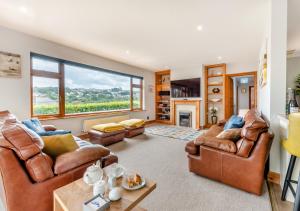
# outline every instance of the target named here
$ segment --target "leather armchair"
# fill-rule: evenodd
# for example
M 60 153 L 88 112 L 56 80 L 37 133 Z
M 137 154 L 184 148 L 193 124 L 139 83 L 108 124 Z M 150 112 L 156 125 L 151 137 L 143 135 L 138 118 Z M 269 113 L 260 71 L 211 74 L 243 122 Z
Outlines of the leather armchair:
M 265 165 L 268 158 L 273 138 L 274 138 L 272 132 L 268 131 L 268 124 L 260 117 L 256 111 L 249 111 L 245 118 L 245 124 L 241 133 L 241 139 L 235 143 L 233 141 L 218 139 L 215 136 L 221 131 L 224 124 L 216 125 L 210 128 L 208 132 L 195 140 L 195 141 L 188 142 L 185 149 L 188 154 L 189 171 L 197 174 L 226 184 L 258 195 L 262 195 L 262 190 L 264 179 Z M 236 150 L 233 149 L 233 144 L 236 145 Z M 209 143 L 210 139 L 212 143 Z
M 110 153 L 109 149 L 99 145 L 95 145 L 77 138 L 76 140 L 79 146 L 76 151 L 63 154 L 57 157 L 55 160 L 41 151 L 43 143 L 38 135 L 32 134 L 8 112 L 0 112 L 0 197 L 7 211 L 53 211 L 53 191 L 58 188 L 82 177 L 87 167 L 98 160 L 102 160 L 102 167 L 117 161 L 117 157 Z M 54 130 L 53 126 L 47 128 Z

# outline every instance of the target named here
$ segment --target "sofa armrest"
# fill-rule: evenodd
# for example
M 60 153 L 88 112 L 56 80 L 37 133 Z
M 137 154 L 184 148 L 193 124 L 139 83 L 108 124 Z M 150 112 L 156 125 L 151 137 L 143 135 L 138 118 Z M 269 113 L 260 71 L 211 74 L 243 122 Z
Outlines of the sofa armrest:
M 194 141 L 190 141 L 186 144 L 185 149 L 185 151 L 190 154 L 193 155 L 199 155 L 200 147 L 200 146 L 194 144 Z
M 42 127 L 47 131 L 54 131 L 58 129 L 53 125 L 43 125 Z
M 110 150 L 100 145 L 94 144 L 90 144 L 82 147 L 76 150 L 76 151 L 65 153 L 57 157 L 56 160 L 54 167 L 54 173 L 58 175 L 64 173 L 84 164 L 94 161 L 96 161 L 110 154 Z
M 195 141 L 195 145 L 199 145 L 197 146 L 203 145 L 217 149 L 225 151 L 225 152 L 236 153 L 237 149 L 236 145 L 233 141 L 225 139 L 220 139 L 215 137 L 199 136 Z

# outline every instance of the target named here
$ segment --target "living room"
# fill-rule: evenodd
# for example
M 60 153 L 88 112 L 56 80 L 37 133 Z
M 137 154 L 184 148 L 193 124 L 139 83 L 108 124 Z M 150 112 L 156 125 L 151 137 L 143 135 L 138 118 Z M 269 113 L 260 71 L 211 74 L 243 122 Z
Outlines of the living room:
M 299 4 L 296 0 L 214 1 L 203 0 L 197 1 L 92 1 L 88 3 L 73 1 L 2 0 L 0 4 L 0 132 L 0 153 L 1 191 L 0 210 L 10 211 L 21 210 L 245 210 L 300 210 L 300 188 L 296 184 L 300 167 L 296 160 L 299 155 L 296 141 L 297 136 L 300 88 L 299 56 L 300 49 Z

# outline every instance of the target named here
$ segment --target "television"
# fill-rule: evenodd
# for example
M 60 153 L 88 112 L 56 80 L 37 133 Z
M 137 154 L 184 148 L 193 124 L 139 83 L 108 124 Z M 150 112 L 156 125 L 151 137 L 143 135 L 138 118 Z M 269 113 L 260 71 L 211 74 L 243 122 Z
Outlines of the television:
M 171 81 L 171 97 L 174 98 L 196 98 L 201 96 L 200 92 L 201 86 L 200 87 L 201 82 L 201 78 L 194 78 L 190 79 L 178 80 Z

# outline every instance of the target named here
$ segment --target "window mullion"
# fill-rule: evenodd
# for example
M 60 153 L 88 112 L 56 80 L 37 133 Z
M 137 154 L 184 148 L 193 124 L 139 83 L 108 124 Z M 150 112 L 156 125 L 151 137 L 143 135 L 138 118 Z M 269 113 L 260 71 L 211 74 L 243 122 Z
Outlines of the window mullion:
M 133 79 L 131 76 L 130 81 L 130 110 L 133 110 Z
M 59 63 L 59 69 L 60 73 L 59 84 L 60 84 L 59 89 L 59 100 L 60 110 L 59 108 L 60 112 L 60 116 L 64 117 L 65 115 L 65 82 L 64 65 L 63 63 Z

